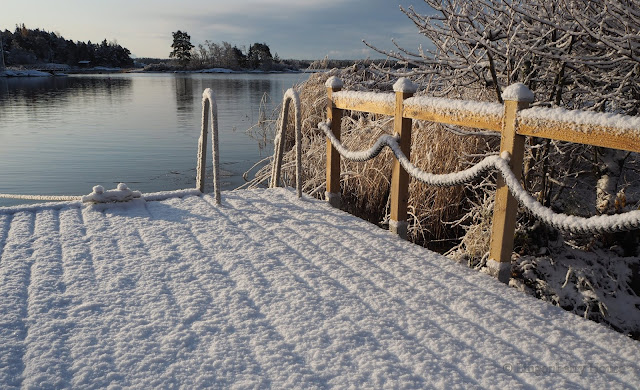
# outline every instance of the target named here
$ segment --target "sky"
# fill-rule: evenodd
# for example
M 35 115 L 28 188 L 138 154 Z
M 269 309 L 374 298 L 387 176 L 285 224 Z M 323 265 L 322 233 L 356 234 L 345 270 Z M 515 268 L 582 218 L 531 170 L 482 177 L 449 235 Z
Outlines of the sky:
M 393 49 L 392 38 L 408 49 L 415 50 L 420 44 L 428 45 L 427 39 L 419 35 L 417 28 L 399 9 L 399 5 L 406 7 L 413 4 L 419 13 L 427 13 L 431 10 L 420 0 L 187 0 L 180 1 L 156 0 L 113 0 L 107 1 L 85 0 L 30 0 L 26 1 L 13 1 L 3 5 L 0 14 L 0 29 L 14 31 L 16 24 L 24 23 L 28 28 L 37 28 L 60 33 L 64 38 L 79 41 L 100 42 L 104 39 L 117 42 L 130 50 L 134 57 L 167 58 L 171 50 L 172 32 L 179 30 L 187 32 L 191 37 L 191 42 L 196 45 L 207 40 L 218 43 L 226 41 L 241 48 L 256 42 L 265 43 L 282 59 L 319 59 L 327 56 L 331 59 L 385 58 L 362 44 L 363 39 L 381 48 Z

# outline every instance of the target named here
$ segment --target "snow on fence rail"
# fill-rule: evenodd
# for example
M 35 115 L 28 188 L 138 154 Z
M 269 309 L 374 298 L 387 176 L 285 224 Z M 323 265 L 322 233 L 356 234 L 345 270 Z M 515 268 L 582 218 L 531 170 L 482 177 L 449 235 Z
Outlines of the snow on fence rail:
M 326 83 L 328 98 L 328 121 L 318 126 L 327 136 L 327 201 L 335 207 L 340 207 L 340 156 L 357 161 L 363 161 L 375 157 L 386 145 L 391 148 L 396 158 L 393 166 L 391 188 L 390 230 L 405 238 L 407 234 L 407 208 L 409 175 L 429 184 L 443 186 L 460 184 L 472 180 L 484 171 L 491 169 L 499 170 L 492 228 L 489 265 L 493 274 L 502 281 L 508 281 L 518 202 L 543 221 L 559 229 L 577 232 L 599 232 L 637 229 L 640 225 L 640 211 L 636 210 L 622 215 L 603 215 L 584 218 L 555 213 L 544 207 L 523 189 L 520 183 L 524 153 L 525 136 L 533 136 L 611 148 L 640 152 L 640 118 L 627 116 L 587 112 L 576 110 L 528 108 L 535 96 L 524 84 L 518 83 L 506 88 L 503 94 L 504 105 L 493 103 L 426 97 L 412 97 L 418 87 L 403 77 L 394 84 L 395 94 L 385 93 L 341 91 L 343 84 L 337 77 L 331 77 Z M 475 166 L 462 172 L 446 175 L 435 175 L 421 171 L 409 162 L 412 119 L 499 131 L 501 135 L 501 157 L 495 156 L 486 158 Z M 357 152 L 346 150 L 340 142 L 341 120 L 344 110 L 359 111 L 394 116 L 394 136 L 383 136 L 368 150 Z

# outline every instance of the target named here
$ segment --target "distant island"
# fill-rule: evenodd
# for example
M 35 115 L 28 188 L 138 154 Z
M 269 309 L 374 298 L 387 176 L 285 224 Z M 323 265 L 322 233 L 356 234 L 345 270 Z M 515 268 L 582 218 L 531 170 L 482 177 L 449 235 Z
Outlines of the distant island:
M 174 72 L 178 71 L 222 73 L 241 72 L 294 72 L 311 68 L 319 69 L 342 68 L 352 65 L 363 60 L 311 60 L 281 59 L 276 52 L 272 55 L 270 47 L 265 43 L 254 43 L 248 47 L 232 45 L 227 42 L 216 43 L 208 40 L 195 46 L 190 43 L 190 36 L 185 32 L 178 31 L 174 33 L 173 51 L 168 55 L 172 58 L 132 58 L 130 50 L 120 45 L 115 41 L 110 42 L 105 39 L 100 43 L 67 40 L 58 33 L 37 28 L 31 29 L 22 24 L 18 24 L 13 32 L 6 30 L 0 32 L 0 76 L 41 76 L 53 74 L 80 72 L 118 72 L 133 69 L 152 72 Z
M 90 41 L 86 42 L 67 40 L 58 33 L 37 29 L 29 29 L 23 24 L 19 24 L 13 33 L 8 30 L 1 31 L 0 36 L 2 47 L 2 52 L 0 58 L 0 66 L 10 67 L 31 66 L 42 64 L 52 64 L 67 65 L 71 67 L 80 67 L 97 66 L 113 68 L 134 68 L 134 62 L 128 49 L 123 47 L 116 42 L 109 42 L 105 39 L 100 43 L 95 44 Z

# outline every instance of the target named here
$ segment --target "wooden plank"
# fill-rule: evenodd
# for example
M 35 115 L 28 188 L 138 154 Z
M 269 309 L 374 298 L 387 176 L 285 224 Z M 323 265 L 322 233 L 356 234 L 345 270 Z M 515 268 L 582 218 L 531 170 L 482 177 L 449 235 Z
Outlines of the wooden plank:
M 553 123 L 545 123 L 544 126 L 537 126 L 521 121 L 518 128 L 518 134 L 526 136 L 531 136 L 596 146 L 636 152 L 640 152 L 640 131 L 626 132 L 620 132 L 620 129 L 603 127 L 590 128 L 588 133 L 579 129 L 581 125 L 569 122 L 554 121 Z
M 394 159 L 392 171 L 390 217 L 391 221 L 390 230 L 407 240 L 407 210 L 409 194 L 408 191 L 410 176 L 401 165 L 397 159 Z M 394 131 L 400 135 L 400 148 L 409 160 L 410 159 L 411 145 L 411 141 L 412 119 L 403 117 L 403 101 L 413 95 L 413 93 L 401 92 L 396 92 L 396 97 L 394 121 Z
M 468 111 L 458 111 L 454 114 L 444 114 L 428 107 L 412 106 L 407 106 L 403 112 L 403 116 L 417 120 L 422 120 L 439 123 L 464 126 L 474 128 L 496 131 L 500 132 L 502 128 L 502 117 L 485 115 L 480 115 L 474 112 Z
M 518 202 L 511 194 L 504 180 L 498 176 L 492 224 L 489 260 L 497 263 L 497 267 L 490 267 L 495 276 L 504 283 L 508 282 L 510 275 L 510 265 L 517 214 Z M 528 102 L 505 101 L 505 109 L 504 126 L 501 139 L 501 153 L 507 152 L 511 155 L 510 167 L 516 177 L 520 180 L 522 173 L 522 167 L 524 152 L 525 137 L 516 133 L 517 127 L 517 112 L 529 106 Z
M 340 171 L 340 156 L 327 137 L 326 144 L 326 189 L 327 201 L 334 207 L 341 208 Z M 333 93 L 339 91 L 340 88 L 327 87 L 328 102 L 327 113 L 328 119 L 331 120 L 331 129 L 336 138 L 340 141 L 341 133 L 341 122 L 343 110 L 336 107 L 333 103 L 332 97 Z

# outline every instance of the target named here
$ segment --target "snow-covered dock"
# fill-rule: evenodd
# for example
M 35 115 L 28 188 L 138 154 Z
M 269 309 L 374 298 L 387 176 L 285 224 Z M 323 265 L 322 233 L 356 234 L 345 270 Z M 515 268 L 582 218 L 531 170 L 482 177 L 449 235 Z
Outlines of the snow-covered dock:
M 0 209 L 0 387 L 5 388 L 226 388 L 234 386 L 242 388 L 349 388 L 636 388 L 640 378 L 640 344 L 624 336 L 518 292 L 486 275 L 480 274 L 316 200 L 298 197 L 285 189 L 226 192 L 219 207 L 209 195 L 174 197 L 165 200 L 89 206 L 76 203 Z

